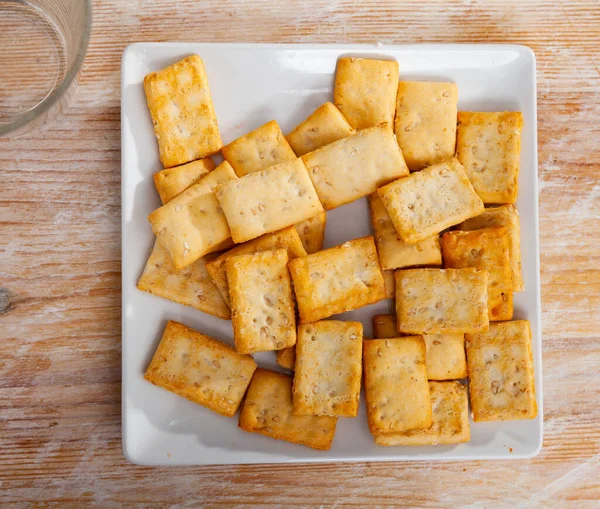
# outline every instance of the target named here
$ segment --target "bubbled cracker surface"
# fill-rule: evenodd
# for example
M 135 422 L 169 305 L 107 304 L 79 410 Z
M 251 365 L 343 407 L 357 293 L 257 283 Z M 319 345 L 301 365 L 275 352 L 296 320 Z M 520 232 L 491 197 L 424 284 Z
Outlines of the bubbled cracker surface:
M 155 384 L 197 403 L 205 406 L 224 415 L 231 416 L 236 412 L 256 368 L 256 364 L 250 356 L 241 355 L 228 345 L 188 328 L 181 324 L 169 321 L 161 341 L 145 374 L 145 378 Z
M 513 313 L 512 299 L 513 279 L 512 267 L 510 263 L 509 240 L 509 231 L 504 227 L 492 227 L 469 231 L 455 231 L 444 234 L 442 238 L 442 246 L 445 266 L 455 268 L 474 267 L 488 271 L 488 309 L 490 321 L 511 320 Z
M 301 415 L 307 414 L 352 417 L 356 416 L 358 411 L 361 381 L 362 361 L 362 325 L 358 322 L 346 322 L 330 320 L 301 325 L 298 331 L 298 341 L 296 347 L 296 358 L 294 384 L 294 412 Z
M 246 431 L 260 433 L 278 439 L 305 445 L 313 448 L 326 450 L 330 448 L 337 422 L 337 417 L 319 416 L 298 416 L 292 414 L 292 376 L 258 368 L 249 387 L 239 418 L 239 426 Z
M 434 165 L 380 188 L 378 192 L 393 223 L 403 241 L 407 243 L 416 243 L 441 232 L 445 229 L 483 212 L 483 204 L 474 191 L 460 163 L 454 158 L 447 161 Z
M 487 271 L 472 268 L 463 269 L 413 269 L 399 270 L 395 272 L 396 292 L 396 312 L 398 319 L 398 330 L 407 333 L 447 333 L 476 332 L 488 327 L 487 297 Z
M 223 157 L 232 165 L 238 176 L 242 176 L 259 171 L 271 166 L 294 160 L 296 156 L 287 141 L 276 121 L 272 120 L 253 131 L 235 140 L 222 148 Z
M 468 417 L 468 406 L 467 387 L 457 382 L 429 382 L 429 387 L 432 406 L 432 425 L 425 428 L 419 428 L 400 433 L 375 437 L 375 444 L 389 446 L 430 445 L 459 443 L 468 441 L 470 437 L 470 425 Z
M 376 191 L 377 188 L 409 173 L 392 131 L 390 128 L 377 127 L 366 129 L 346 138 L 342 139 L 302 156 L 323 206 L 328 210 L 353 201 Z
M 290 275 L 287 267 L 288 257 L 286 249 L 267 251 L 254 255 L 243 255 L 229 258 L 226 267 L 231 300 L 232 318 L 236 351 L 243 353 L 254 353 L 260 351 L 277 350 L 294 345 L 296 341 L 296 332 L 295 309 Z
M 385 298 L 384 282 L 372 237 L 365 237 L 350 241 L 338 246 L 304 257 L 293 260 L 289 265 L 294 285 L 301 321 L 304 323 L 311 322 L 373 303 Z
M 369 197 L 371 220 L 375 235 L 378 255 L 383 270 L 387 270 L 415 266 L 430 266 L 441 265 L 442 257 L 438 234 L 413 244 L 406 244 L 400 237 L 382 201 L 377 193 L 372 193 Z
M 228 222 L 234 242 L 240 243 L 311 218 L 323 210 L 302 160 L 298 159 L 290 162 L 279 164 L 222 185 L 215 191 Z
M 326 212 L 324 211 L 302 222 L 295 225 L 295 227 L 302 242 L 304 248 L 308 254 L 311 254 L 322 250 L 323 246 L 326 224 Z
M 370 127 L 387 125 L 391 127 L 394 119 L 396 95 L 399 77 L 399 64 L 394 60 L 380 60 L 349 57 L 351 58 L 338 58 L 334 88 L 334 103 L 354 129 L 362 129 Z
M 457 142 L 457 157 L 462 164 L 477 193 L 485 203 L 497 204 L 510 203 L 515 203 L 518 193 L 518 181 L 519 163 L 523 120 L 521 112 L 458 112 Z
M 297 156 L 301 156 L 307 153 L 333 142 L 346 137 L 352 134 L 353 130 L 341 113 L 332 103 L 326 102 L 314 111 L 306 120 L 301 123 L 291 132 L 287 135 L 287 139 Z
M 365 389 L 369 426 L 374 435 L 399 432 L 432 425 L 432 413 L 425 363 L 425 346 L 421 336 L 409 336 L 403 338 L 372 340 L 364 340 L 364 365 Z
M 252 254 L 264 251 L 285 248 L 288 252 L 288 256 L 290 260 L 300 256 L 306 256 L 306 252 L 295 228 L 292 226 L 262 236 L 252 240 L 236 246 L 223 254 L 216 259 L 207 263 L 207 269 L 213 281 L 221 293 L 227 305 L 230 306 L 230 299 L 226 273 L 226 262 L 229 257 L 246 254 Z
M 181 269 L 208 253 L 221 248 L 223 244 L 231 238 L 229 226 L 218 201 L 213 191 L 216 186 L 237 178 L 227 167 L 220 166 L 197 183 L 169 202 L 150 214 L 149 219 L 154 233 L 169 253 L 175 268 Z
M 183 164 L 215 153 L 221 148 L 222 144 L 203 62 L 199 56 L 192 55 L 160 71 L 147 75 L 144 80 L 144 88 L 158 143 L 161 162 L 167 168 Z
M 181 304 L 189 306 L 224 319 L 229 319 L 231 315 L 228 307 L 224 301 L 220 292 L 214 284 L 206 268 L 206 260 L 201 258 L 186 267 L 178 271 L 174 269 L 167 252 L 160 242 L 156 241 L 153 249 L 142 274 L 137 284 L 137 288 L 157 296 L 168 299 Z
M 397 107 L 395 122 L 395 133 L 407 165 L 411 172 L 435 164 L 453 156 L 455 152 L 456 136 L 458 89 L 456 84 L 444 82 L 411 82 L 401 81 L 398 86 Z
M 466 343 L 470 388 L 471 404 L 475 421 L 501 420 L 533 418 L 537 415 L 531 345 L 531 329 L 528 321 L 518 320 L 491 324 L 488 332 L 466 335 Z
M 509 231 L 509 242 L 510 260 L 513 273 L 513 281 L 514 291 L 524 291 L 524 285 L 522 275 L 522 267 L 520 247 L 520 219 L 518 211 L 514 205 L 510 204 L 500 206 L 487 208 L 483 213 L 460 224 L 457 228 L 461 230 L 476 230 L 482 228 L 496 226 L 505 226 Z
M 154 174 L 154 182 L 160 197 L 163 204 L 167 203 L 207 175 L 210 172 L 215 169 L 215 163 L 209 158 L 205 158 L 175 167 L 166 169 Z

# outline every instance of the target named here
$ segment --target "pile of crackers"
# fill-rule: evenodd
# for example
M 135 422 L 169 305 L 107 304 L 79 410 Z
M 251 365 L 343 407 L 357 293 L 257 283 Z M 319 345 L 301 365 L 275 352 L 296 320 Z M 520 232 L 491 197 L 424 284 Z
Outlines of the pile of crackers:
M 322 105 L 286 136 L 274 120 L 223 147 L 203 61 L 196 54 L 145 77 L 144 86 L 164 169 L 153 177 L 163 205 L 148 216 L 157 240 L 137 288 L 233 322 L 234 347 L 171 320 L 145 374 L 146 380 L 231 418 L 240 409 L 239 428 L 319 449 L 330 449 L 338 417 L 357 417 L 362 387 L 365 395 L 369 427 L 377 444 L 386 446 L 460 443 L 470 440 L 469 398 L 474 421 L 533 418 L 537 415 L 529 321 L 513 319 L 513 292 L 522 291 L 519 220 L 516 208 L 522 116 L 519 112 L 457 112 L 458 90 L 454 83 L 400 81 L 397 61 L 340 57 L 336 70 L 333 101 Z M 323 250 L 326 211 L 368 196 L 374 234 Z M 397 314 L 373 316 L 374 339 L 364 338 L 362 323 L 327 318 L 393 297 Z M 279 364 L 294 375 L 258 368 L 251 353 L 274 350 Z M 225 160 L 216 167 L 210 156 L 220 151 Z

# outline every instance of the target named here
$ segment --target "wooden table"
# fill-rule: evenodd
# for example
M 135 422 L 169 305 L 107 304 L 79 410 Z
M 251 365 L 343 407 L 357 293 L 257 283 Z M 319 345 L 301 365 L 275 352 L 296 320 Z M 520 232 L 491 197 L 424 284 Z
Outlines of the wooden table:
M 99 0 L 94 3 L 94 27 L 89 51 L 71 101 L 52 124 L 16 139 L 0 139 L 0 342 L 0 504 L 64 507 L 92 504 L 107 508 L 138 504 L 142 507 L 252 505 L 280 507 L 304 506 L 535 507 L 600 507 L 600 4 L 596 1 L 473 1 L 361 0 L 301 1 L 269 0 L 141 1 Z M 341 464 L 293 466 L 240 466 L 193 468 L 146 468 L 126 464 L 120 448 L 120 382 L 121 364 L 119 71 L 121 53 L 127 44 L 138 41 L 212 41 L 344 43 L 494 42 L 527 44 L 537 53 L 538 65 L 539 151 L 545 425 L 544 448 L 538 457 L 529 461 L 450 463 Z

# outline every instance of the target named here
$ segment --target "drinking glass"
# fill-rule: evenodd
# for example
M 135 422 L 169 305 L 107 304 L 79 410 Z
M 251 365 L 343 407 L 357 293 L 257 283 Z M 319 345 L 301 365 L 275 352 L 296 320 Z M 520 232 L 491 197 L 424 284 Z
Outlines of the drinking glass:
M 0 136 L 8 134 L 17 135 L 47 121 L 59 106 L 80 68 L 86 52 L 91 30 L 91 0 L 0 0 Z

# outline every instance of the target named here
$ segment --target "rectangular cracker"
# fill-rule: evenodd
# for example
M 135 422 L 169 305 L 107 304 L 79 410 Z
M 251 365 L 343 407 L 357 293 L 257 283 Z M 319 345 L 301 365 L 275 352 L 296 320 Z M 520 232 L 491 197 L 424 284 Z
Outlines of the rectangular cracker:
M 472 413 L 475 422 L 520 419 L 531 419 L 537 416 L 533 362 L 531 346 L 531 330 L 529 322 L 525 320 L 516 320 L 507 322 L 491 323 L 488 331 L 476 334 L 466 334 L 466 345 Z
M 454 381 L 446 382 L 429 382 L 430 395 L 432 406 L 432 416 L 433 422 L 431 426 L 426 428 L 420 428 L 400 433 L 375 437 L 375 444 L 385 446 L 408 446 L 454 444 L 470 441 L 470 425 L 468 415 L 468 399 L 466 386 Z
M 364 384 L 369 428 L 374 436 L 402 432 L 412 429 L 432 426 L 432 409 L 425 364 L 426 358 L 425 344 L 421 336 L 408 336 L 403 338 L 367 340 L 363 341 L 364 375 Z
M 287 139 L 291 147 L 298 157 L 333 142 L 346 137 L 353 133 L 353 130 L 339 110 L 330 102 L 326 102 L 315 110 L 309 117 L 297 126 L 287 135 Z
M 235 243 L 240 243 L 303 221 L 320 213 L 323 209 L 305 166 L 300 158 L 289 162 L 273 166 L 261 171 L 247 175 L 241 179 L 225 183 L 216 189 L 216 193 L 230 228 L 232 237 Z
M 518 211 L 514 205 L 507 204 L 502 206 L 486 208 L 484 212 L 480 215 L 465 221 L 457 226 L 457 229 L 466 231 L 495 226 L 503 226 L 507 228 L 509 232 L 509 242 L 510 260 L 513 276 L 513 291 L 524 291 L 524 285 L 522 275 L 522 268 L 520 242 L 520 219 Z
M 320 416 L 301 416 L 293 415 L 292 390 L 292 377 L 284 374 L 258 368 L 255 372 L 239 416 L 239 427 L 245 431 L 259 433 L 273 438 L 307 446 L 315 449 L 329 450 L 334 436 L 338 417 Z
M 216 259 L 207 263 L 206 267 L 213 281 L 221 293 L 226 304 L 230 307 L 230 299 L 226 273 L 226 262 L 228 258 L 235 256 L 246 254 L 252 254 L 264 251 L 283 248 L 287 249 L 290 260 L 297 257 L 306 256 L 306 252 L 295 228 L 291 226 L 275 232 L 267 234 L 235 247 L 221 255 Z
M 400 237 L 382 201 L 377 193 L 372 193 L 369 197 L 371 219 L 380 262 L 383 270 L 387 270 L 415 266 L 442 266 L 442 256 L 438 234 L 434 235 L 414 244 L 406 244 Z
M 427 358 L 426 363 L 428 380 L 454 380 L 466 378 L 467 374 L 464 334 L 460 333 L 458 334 L 427 334 L 423 336 L 426 346 L 426 352 Z
M 160 71 L 148 74 L 144 80 L 144 88 L 159 148 L 160 159 L 164 167 L 168 168 L 206 157 L 219 151 L 223 146 L 212 101 L 206 73 L 202 59 L 197 55 L 192 55 Z
M 322 250 L 324 240 L 326 224 L 326 212 L 323 211 L 315 216 L 295 225 L 303 245 L 307 253 L 311 254 Z
M 231 317 L 230 311 L 223 299 L 221 294 L 212 281 L 206 269 L 206 261 L 203 257 L 178 272 L 174 269 L 167 251 L 157 239 L 140 278 L 137 283 L 137 288 L 157 296 L 168 299 L 174 302 L 185 305 L 227 320 Z
M 271 166 L 295 160 L 296 156 L 276 121 L 272 120 L 251 132 L 222 147 L 223 156 L 232 166 L 239 177 L 256 172 Z
M 302 156 L 323 206 L 328 210 L 353 201 L 374 192 L 380 187 L 409 173 L 391 128 L 373 127 L 339 140 Z
M 334 88 L 334 102 L 352 127 L 357 130 L 376 126 L 392 126 L 394 118 L 396 97 L 399 78 L 399 66 L 396 60 L 382 60 L 348 57 L 338 58 Z
M 296 351 L 296 346 L 286 348 L 276 351 L 276 361 L 278 365 L 287 369 L 294 371 L 295 367 Z
M 464 334 L 423 334 L 426 348 L 426 364 L 427 376 L 429 380 L 448 380 L 461 379 L 467 377 L 464 341 Z M 395 338 L 405 335 L 397 331 L 397 319 L 395 314 L 382 314 L 373 317 L 374 339 Z
M 434 165 L 384 186 L 377 191 L 400 237 L 405 243 L 414 244 L 439 233 L 449 227 L 482 213 L 484 209 L 483 203 L 474 190 L 461 165 L 456 159 L 451 159 Z
M 153 358 L 145 373 L 144 378 L 154 384 L 230 418 L 236 413 L 257 366 L 252 357 L 237 353 L 232 347 L 174 321 L 169 321 Z
M 485 204 L 515 204 L 518 194 L 518 178 L 521 143 L 521 133 L 523 125 L 523 118 L 521 112 L 458 112 L 457 141 L 457 157 L 463 166 L 476 192 Z
M 397 331 L 397 322 L 396 315 L 392 314 L 381 314 L 379 315 L 375 315 L 372 320 L 373 324 L 373 333 L 374 339 L 379 339 L 394 338 L 404 335 Z
M 344 244 L 293 260 L 288 264 L 293 281 L 301 323 L 313 322 L 330 316 L 334 314 L 346 312 L 382 300 L 386 296 L 383 277 L 377 257 L 373 237 L 365 237 L 346 242 Z
M 513 283 L 509 252 L 509 231 L 504 227 L 499 226 L 470 231 L 453 231 L 445 233 L 442 238 L 442 247 L 445 266 L 451 268 L 457 268 L 474 267 L 488 271 L 488 308 L 490 321 L 511 320 L 513 313 L 513 304 L 512 293 Z
M 168 251 L 174 266 L 178 270 L 187 266 L 208 253 L 229 247 L 231 235 L 227 221 L 213 190 L 219 185 L 237 178 L 228 164 L 224 163 L 197 183 L 149 215 L 149 219 L 153 230 L 158 239 Z
M 226 273 L 230 292 L 235 348 L 240 353 L 250 354 L 262 351 L 279 350 L 296 344 L 296 317 L 291 280 L 287 266 L 289 260 L 286 249 L 258 253 L 231 257 L 226 260 Z
M 454 156 L 456 140 L 458 89 L 455 83 L 443 82 L 409 82 L 401 81 L 398 86 L 397 103 L 397 108 L 395 120 L 395 133 L 407 165 L 412 172 L 440 162 Z
M 395 291 L 394 270 L 382 270 L 382 272 L 384 279 L 386 298 L 391 299 L 395 298 Z
M 205 158 L 172 168 L 168 168 L 154 174 L 154 180 L 155 186 L 163 204 L 165 204 L 202 179 L 215 169 L 215 165 L 211 158 Z
M 324 320 L 299 326 L 293 389 L 293 411 L 295 415 L 324 415 L 346 417 L 355 417 L 358 412 L 361 383 L 363 330 L 361 322 L 349 322 L 330 320 Z
M 485 270 L 473 268 L 464 268 L 460 269 L 409 269 L 395 271 L 397 329 L 401 332 L 414 334 L 419 333 L 437 334 L 448 333 L 478 332 L 487 329 L 489 325 L 487 307 L 487 286 L 488 276 Z

